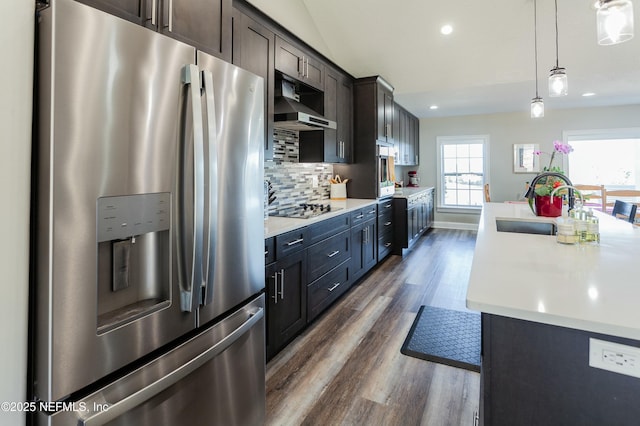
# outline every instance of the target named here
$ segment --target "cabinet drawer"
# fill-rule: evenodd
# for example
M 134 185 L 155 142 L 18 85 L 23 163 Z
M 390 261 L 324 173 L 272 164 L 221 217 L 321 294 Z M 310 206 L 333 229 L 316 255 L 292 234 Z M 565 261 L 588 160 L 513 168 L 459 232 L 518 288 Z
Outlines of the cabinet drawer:
M 352 227 L 357 225 L 365 221 L 365 214 L 363 210 L 364 209 L 359 209 L 359 210 L 351 212 L 351 225 Z
M 342 215 L 329 219 L 325 220 L 309 226 L 309 244 L 313 244 L 323 240 L 350 228 L 350 214 L 342 214 Z
M 352 227 L 358 224 L 371 219 L 376 218 L 377 214 L 377 207 L 374 203 L 373 205 L 362 208 L 355 211 L 351 212 L 351 225 Z
M 281 234 L 275 237 L 275 248 L 276 258 L 280 259 L 285 256 L 296 252 L 305 248 L 308 243 L 309 238 L 308 235 L 308 228 L 304 227 L 299 229 Z
M 379 234 L 381 235 L 378 239 L 378 261 L 382 260 L 385 257 L 390 253 L 393 248 L 393 233 L 390 232 L 385 234 Z
M 347 260 L 309 285 L 307 291 L 307 298 L 308 302 L 307 309 L 307 322 L 311 321 L 341 295 L 345 293 L 349 288 L 350 282 L 350 261 Z
M 350 258 L 350 245 L 351 241 L 350 234 L 350 230 L 346 230 L 341 233 L 309 247 L 307 251 L 307 259 L 308 273 L 307 278 L 310 283 L 345 260 Z
M 392 211 L 393 199 L 388 199 L 378 203 L 378 214 L 379 216 L 383 215 L 387 212 L 391 212 Z
M 274 236 L 269 238 L 265 239 L 265 265 L 267 265 L 275 261 L 276 258 L 275 253 L 275 240 Z
M 379 235 L 383 235 L 385 233 L 390 232 L 393 228 L 393 216 L 391 211 L 387 212 L 385 212 L 385 214 L 381 216 L 378 217 L 378 233 Z

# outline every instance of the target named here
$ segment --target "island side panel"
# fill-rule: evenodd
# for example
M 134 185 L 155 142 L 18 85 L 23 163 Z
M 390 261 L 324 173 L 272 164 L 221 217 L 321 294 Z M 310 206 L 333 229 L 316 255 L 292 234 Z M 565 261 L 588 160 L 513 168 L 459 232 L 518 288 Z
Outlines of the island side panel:
M 481 424 L 486 426 L 537 425 L 624 425 L 635 424 L 640 418 L 640 379 L 595 368 L 589 366 L 589 337 L 640 348 L 639 341 L 483 313 L 483 347 L 481 388 Z

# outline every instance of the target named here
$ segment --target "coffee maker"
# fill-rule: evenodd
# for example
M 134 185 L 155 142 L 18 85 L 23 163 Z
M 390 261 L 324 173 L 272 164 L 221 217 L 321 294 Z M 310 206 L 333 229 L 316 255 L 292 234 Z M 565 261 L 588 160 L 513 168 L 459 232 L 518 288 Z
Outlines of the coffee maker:
M 408 187 L 418 187 L 419 185 L 419 178 L 417 175 L 417 171 L 410 171 L 408 172 L 409 178 L 409 182 Z

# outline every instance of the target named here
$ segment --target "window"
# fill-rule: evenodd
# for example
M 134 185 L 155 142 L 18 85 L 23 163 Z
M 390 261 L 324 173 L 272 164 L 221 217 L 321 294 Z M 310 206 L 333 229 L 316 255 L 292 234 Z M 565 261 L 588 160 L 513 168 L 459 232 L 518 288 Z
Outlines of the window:
M 640 128 L 627 129 L 594 130 L 582 131 L 572 131 L 564 133 L 564 140 L 574 148 L 573 152 L 567 156 L 569 177 L 572 182 L 578 184 L 603 184 L 609 189 L 640 189 Z
M 484 199 L 483 187 L 485 182 L 488 182 L 488 156 L 489 136 L 484 134 L 479 136 L 449 136 L 437 137 L 437 141 L 439 157 L 438 166 L 438 209 L 443 212 L 448 210 L 458 212 L 466 210 L 470 212 L 477 212 L 482 206 Z

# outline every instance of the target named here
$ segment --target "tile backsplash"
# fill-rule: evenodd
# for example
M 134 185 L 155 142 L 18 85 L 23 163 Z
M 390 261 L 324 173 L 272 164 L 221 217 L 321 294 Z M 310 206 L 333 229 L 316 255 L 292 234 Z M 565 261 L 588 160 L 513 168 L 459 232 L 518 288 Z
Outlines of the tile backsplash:
M 329 179 L 333 174 L 333 164 L 319 163 L 298 163 L 299 144 L 298 133 L 299 132 L 277 129 L 274 132 L 274 159 L 270 161 L 265 161 L 264 170 L 265 179 L 269 181 L 275 191 L 276 200 L 269 207 L 269 214 L 282 213 L 302 203 L 311 203 L 328 202 L 330 191 Z M 317 177 L 318 187 L 313 188 L 313 176 Z

